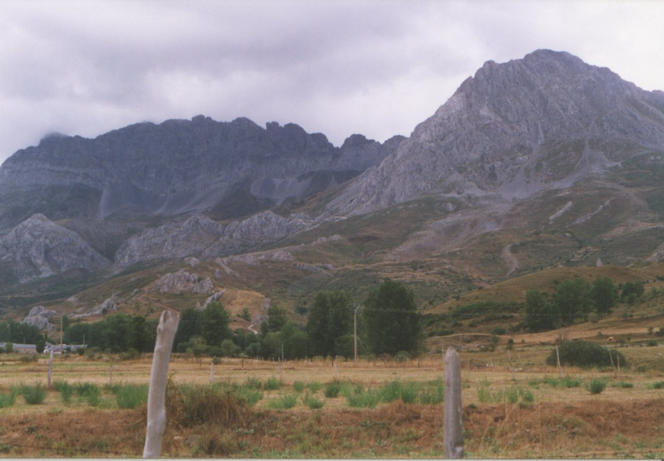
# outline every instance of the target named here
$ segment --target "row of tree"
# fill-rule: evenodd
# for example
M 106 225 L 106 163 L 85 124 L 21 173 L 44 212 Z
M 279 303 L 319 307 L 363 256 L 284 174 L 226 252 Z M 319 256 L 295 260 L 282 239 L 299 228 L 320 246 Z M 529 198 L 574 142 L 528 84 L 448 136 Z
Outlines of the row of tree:
M 9 344 L 19 343 L 30 344 L 35 344 L 38 352 L 43 352 L 45 345 L 45 338 L 40 329 L 36 326 L 14 321 L 15 320 L 8 320 L 10 321 L 0 322 L 0 341 Z
M 526 296 L 526 312 L 525 323 L 527 328 L 533 331 L 541 331 L 572 324 L 579 319 L 587 319 L 590 313 L 594 312 L 600 316 L 607 315 L 618 301 L 632 303 L 642 295 L 644 290 L 643 284 L 639 282 L 629 282 L 618 287 L 609 277 L 597 277 L 592 284 L 579 277 L 559 283 L 552 295 L 536 290 L 528 290 Z
M 202 310 L 189 308 L 182 311 L 178 330 L 174 340 L 174 351 L 197 355 L 262 357 L 268 359 L 281 357 L 289 359 L 317 356 L 353 356 L 355 343 L 354 332 L 356 328 L 359 354 L 393 355 L 399 352 L 418 353 L 422 343 L 422 332 L 413 292 L 401 283 L 387 279 L 369 294 L 363 305 L 355 305 L 349 295 L 342 291 L 327 291 L 316 294 L 305 325 L 299 325 L 290 320 L 285 310 L 275 305 L 270 308 L 257 334 L 244 330 L 230 331 L 230 315 L 220 302 L 212 302 Z M 63 321 L 64 343 L 69 344 L 84 344 L 97 350 L 118 353 L 131 351 L 148 352 L 154 349 L 157 321 L 142 316 L 117 313 L 95 323 L 72 322 L 65 317 Z M 43 350 L 46 338 L 37 327 L 13 321 L 0 323 L 0 341 L 38 344 L 38 351 Z
M 370 294 L 362 307 L 354 306 L 351 297 L 343 291 L 318 292 L 309 311 L 307 322 L 304 327 L 289 320 L 285 310 L 275 305 L 269 309 L 266 320 L 261 323 L 260 334 L 255 334 L 240 330 L 231 333 L 229 327 L 230 317 L 221 304 L 213 302 L 204 310 L 187 309 L 183 311 L 178 331 L 174 343 L 174 349 L 178 352 L 189 352 L 195 355 L 205 354 L 218 355 L 244 355 L 249 357 L 276 358 L 282 357 L 288 359 L 316 356 L 339 356 L 352 357 L 354 353 L 354 316 L 357 310 L 358 349 L 360 353 L 385 354 L 395 354 L 400 351 L 417 353 L 422 343 L 420 318 L 415 305 L 413 292 L 400 283 L 388 279 Z

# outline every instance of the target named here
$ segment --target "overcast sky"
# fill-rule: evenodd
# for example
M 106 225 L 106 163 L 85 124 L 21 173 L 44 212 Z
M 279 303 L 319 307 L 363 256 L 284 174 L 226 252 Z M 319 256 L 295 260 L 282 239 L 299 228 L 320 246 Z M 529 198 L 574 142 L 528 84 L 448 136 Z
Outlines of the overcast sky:
M 310 132 L 324 132 L 336 146 L 354 132 L 382 141 L 395 134 L 409 135 L 415 125 L 432 114 L 486 59 L 498 62 L 519 58 L 538 48 L 570 51 L 592 65 L 606 66 L 645 89 L 664 89 L 664 1 L 656 1 L 436 1 L 322 1 L 130 1 L 0 0 L 0 162 L 18 149 L 36 143 L 49 131 L 90 137 L 145 119 L 153 122 L 204 114 L 223 121 L 245 116 L 262 125 L 267 121 L 296 122 Z

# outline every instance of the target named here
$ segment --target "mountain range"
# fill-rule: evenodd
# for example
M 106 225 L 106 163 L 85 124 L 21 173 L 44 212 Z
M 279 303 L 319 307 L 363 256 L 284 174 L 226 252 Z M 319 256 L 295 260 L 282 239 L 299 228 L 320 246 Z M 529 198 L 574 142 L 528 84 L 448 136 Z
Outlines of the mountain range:
M 113 296 L 119 305 L 167 304 L 173 300 L 155 298 L 150 286 L 164 273 L 185 267 L 215 281 L 216 287 L 250 291 L 297 308 L 317 289 L 343 287 L 359 293 L 384 276 L 395 276 L 414 286 L 420 302 L 432 305 L 460 291 L 526 272 L 557 265 L 629 264 L 664 259 L 664 93 L 644 91 L 606 68 L 594 67 L 566 52 L 540 50 L 500 65 L 490 60 L 463 82 L 451 98 L 407 137 L 395 136 L 382 144 L 355 133 L 337 148 L 321 133 L 308 133 L 298 125 L 270 122 L 263 128 L 245 118 L 220 123 L 207 117 L 130 125 L 88 140 L 79 136 L 49 135 L 37 145 L 17 151 L 0 168 L 0 304 L 7 310 L 46 302 L 64 311 L 89 308 Z

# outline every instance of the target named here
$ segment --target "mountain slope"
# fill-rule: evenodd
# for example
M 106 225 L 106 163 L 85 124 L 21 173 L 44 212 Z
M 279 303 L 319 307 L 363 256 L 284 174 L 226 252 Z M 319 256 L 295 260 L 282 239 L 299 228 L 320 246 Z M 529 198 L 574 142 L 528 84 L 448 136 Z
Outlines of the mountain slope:
M 486 197 L 510 200 L 529 197 L 547 189 L 568 187 L 582 179 L 602 172 L 637 153 L 664 150 L 664 106 L 661 93 L 644 91 L 621 79 L 608 69 L 591 66 L 568 53 L 539 50 L 521 59 L 499 64 L 489 61 L 461 85 L 454 95 L 427 120 L 417 126 L 410 138 L 378 166 L 370 169 L 351 183 L 342 194 L 329 204 L 327 213 L 341 215 L 366 213 L 427 194 Z
M 20 150 L 4 162 L 0 170 L 0 227 L 12 226 L 38 211 L 53 219 L 77 217 L 104 218 L 117 214 L 156 214 L 168 216 L 217 208 L 217 218 L 230 218 L 247 215 L 291 198 L 299 199 L 333 185 L 336 179 L 344 180 L 356 175 L 391 153 L 399 142 L 398 137 L 383 145 L 354 134 L 339 148 L 334 147 L 321 133 L 309 134 L 295 124 L 280 125 L 273 121 L 262 128 L 247 119 L 240 118 L 228 123 L 220 122 L 198 115 L 191 120 L 169 120 L 160 124 L 140 123 L 110 132 L 93 139 L 63 136 L 48 136 L 37 146 Z M 233 208 L 218 206 L 238 194 L 247 200 Z M 330 172 L 325 181 L 315 176 L 316 172 Z

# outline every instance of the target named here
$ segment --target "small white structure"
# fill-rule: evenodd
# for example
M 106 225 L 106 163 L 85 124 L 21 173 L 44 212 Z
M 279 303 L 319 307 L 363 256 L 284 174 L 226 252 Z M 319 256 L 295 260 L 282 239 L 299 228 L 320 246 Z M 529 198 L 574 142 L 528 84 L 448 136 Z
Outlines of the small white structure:
M 18 353 L 33 354 L 37 354 L 36 345 L 32 344 L 12 343 L 0 342 L 0 349 L 6 349 L 7 344 L 11 344 L 13 351 Z

